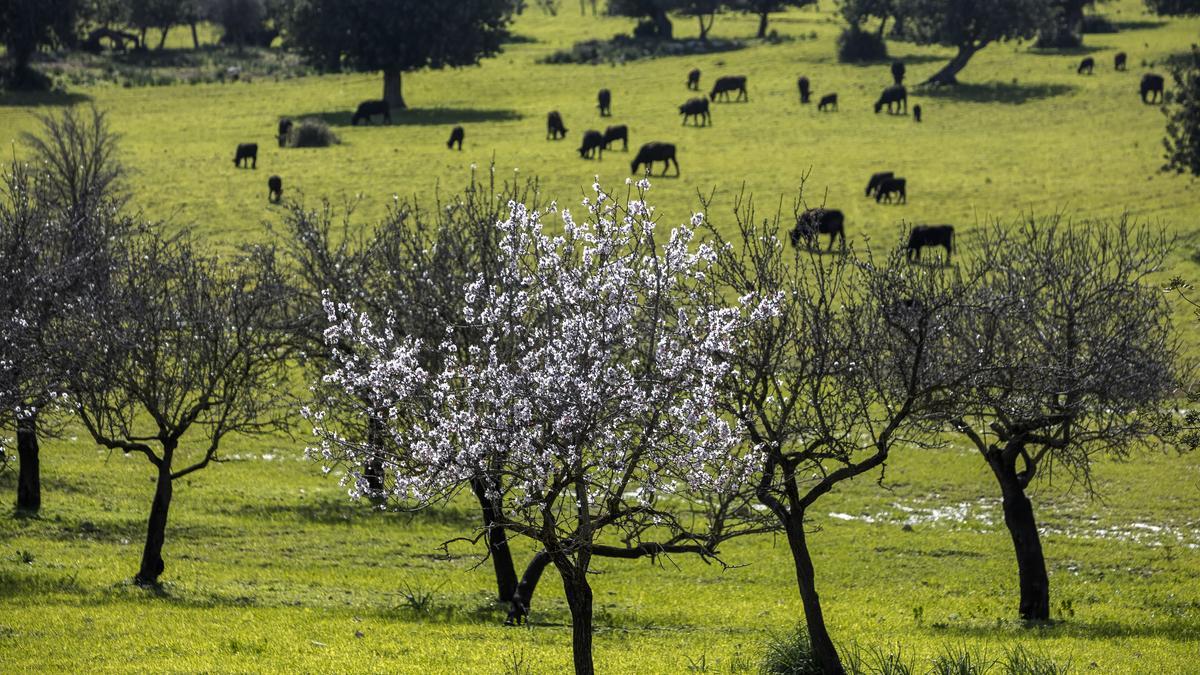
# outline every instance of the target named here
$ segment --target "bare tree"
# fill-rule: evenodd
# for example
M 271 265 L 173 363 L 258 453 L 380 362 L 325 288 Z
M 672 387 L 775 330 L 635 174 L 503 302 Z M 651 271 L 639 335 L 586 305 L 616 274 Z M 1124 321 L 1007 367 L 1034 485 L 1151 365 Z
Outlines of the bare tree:
M 281 319 L 281 286 L 267 254 L 230 260 L 202 253 L 187 233 L 170 238 L 152 233 L 134 240 L 121 254 L 113 287 L 70 326 L 82 348 L 70 382 L 71 397 L 81 422 L 98 444 L 109 449 L 145 456 L 158 474 L 141 563 L 135 582 L 155 585 L 164 569 L 163 548 L 175 481 L 218 462 L 221 445 L 230 434 L 259 434 L 279 430 L 284 425 L 279 404 L 287 388 L 289 353 L 284 337 L 274 329 Z
M 1182 375 L 1178 368 L 1181 347 L 1172 332 L 1168 307 L 1161 289 L 1152 282 L 1174 245 L 1165 235 L 1129 221 L 1069 223 L 1056 216 L 1042 221 L 1028 220 L 1009 230 L 997 224 L 986 231 L 969 266 L 983 280 L 956 333 L 963 359 L 974 358 L 979 363 L 971 383 L 955 391 L 953 427 L 972 443 L 993 473 L 1002 496 L 1004 516 L 1016 553 L 1020 587 L 1019 615 L 1026 620 L 1048 620 L 1050 613 L 1049 581 L 1033 507 L 1026 490 L 1039 475 L 1049 480 L 1056 466 L 1093 495 L 1097 489 L 1092 480 L 1092 463 L 1097 456 L 1128 457 L 1137 443 L 1154 433 L 1159 411 L 1175 395 Z

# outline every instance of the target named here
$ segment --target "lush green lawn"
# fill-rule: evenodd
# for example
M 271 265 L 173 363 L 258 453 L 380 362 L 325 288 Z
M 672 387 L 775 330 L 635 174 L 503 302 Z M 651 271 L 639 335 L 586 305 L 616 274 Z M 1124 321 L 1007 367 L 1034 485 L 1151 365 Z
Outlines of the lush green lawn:
M 655 179 L 652 198 L 668 221 L 686 219 L 701 192 L 716 190 L 718 219 L 742 185 L 771 211 L 782 200 L 788 212 L 802 177 L 811 171 L 806 198 L 846 210 L 851 236 L 890 245 L 906 222 L 951 222 L 969 229 L 987 218 L 1062 210 L 1082 216 L 1115 216 L 1126 210 L 1190 236 L 1200 230 L 1200 190 L 1191 179 L 1159 174 L 1163 116 L 1136 98 L 1143 67 L 1200 40 L 1200 20 L 1160 22 L 1142 14 L 1137 0 L 1102 5 L 1124 31 L 1086 38 L 1099 66 L 1092 78 L 1074 75 L 1080 54 L 1034 53 L 1017 44 L 988 47 L 963 74 L 959 91 L 915 94 L 927 121 L 871 113 L 871 102 L 890 79 L 886 65 L 844 67 L 831 57 L 837 26 L 829 13 L 793 12 L 774 23 L 791 41 L 712 56 L 663 59 L 617 66 L 550 66 L 535 60 L 576 40 L 629 30 L 627 21 L 526 14 L 515 31 L 530 38 L 479 68 L 409 75 L 405 94 L 413 108 L 389 127 L 351 128 L 347 119 L 356 101 L 379 96 L 378 77 L 365 75 L 147 88 L 99 87 L 73 91 L 107 110 L 120 133 L 139 206 L 151 216 L 193 226 L 220 246 L 262 237 L 277 208 L 266 204 L 266 177 L 281 174 L 290 198 L 361 200 L 360 215 L 378 216 L 396 193 L 432 199 L 465 184 L 470 165 L 540 178 L 545 198 L 577 203 L 597 175 L 608 185 L 625 181 L 630 155 L 612 151 L 601 161 L 580 160 L 574 150 L 584 129 L 628 123 L 634 148 L 651 139 L 678 143 L 682 179 Z M 80 439 L 56 443 L 44 451 L 45 507 L 39 519 L 0 518 L 0 671 L 78 670 L 498 672 L 510 656 L 541 672 L 558 672 L 570 665 L 568 613 L 553 575 L 547 576 L 529 629 L 502 628 L 488 565 L 477 567 L 479 550 L 456 544 L 445 557 L 438 546 L 475 525 L 468 503 L 418 516 L 379 513 L 349 502 L 334 481 L 300 456 L 303 441 L 280 438 L 232 444 L 229 462 L 191 476 L 177 489 L 168 532 L 166 586 L 161 598 L 131 586 L 153 486 L 146 461 L 97 451 Z M 867 479 L 832 496 L 817 509 L 816 553 L 820 586 L 836 639 L 881 646 L 898 644 L 923 659 L 947 643 L 1030 644 L 1088 673 L 1200 672 L 1200 459 L 1154 452 L 1133 463 L 1100 466 L 1104 502 L 1089 501 L 1065 485 L 1041 486 L 1035 499 L 1044 523 L 1058 625 L 1030 630 L 1016 624 L 1015 567 L 990 476 L 975 455 L 953 448 L 900 454 L 888 468 L 887 493 Z M 686 559 L 599 564 L 597 664 L 605 672 L 678 672 L 704 657 L 711 670 L 757 660 L 767 633 L 792 626 L 801 616 L 786 545 L 764 537 L 725 547 L 729 571 Z M 681 128 L 674 107 L 688 98 L 683 76 L 694 65 L 703 69 L 705 88 L 718 73 L 749 75 L 751 103 L 716 105 L 712 129 Z M 272 137 L 278 116 L 326 115 L 345 142 L 328 150 L 278 150 Z M 887 168 L 909 177 L 910 204 L 878 207 L 860 194 L 870 172 Z M 64 99 L 0 97 L 0 139 L 35 127 L 34 106 Z M 839 92 L 842 111 L 823 115 L 798 103 L 795 79 L 809 75 L 817 93 Z M 935 70 L 946 51 L 893 44 L 915 81 Z M 261 144 L 259 170 L 234 170 L 233 147 L 249 140 Z M 560 109 L 571 132 L 566 142 L 544 141 L 545 112 Z M 723 16 L 715 25 L 718 38 L 751 35 L 753 20 Z M 1173 272 L 1197 279 L 1193 238 L 1173 260 Z M 614 90 L 614 118 L 602 121 L 593 107 L 600 86 Z M 444 149 L 454 123 L 468 131 L 463 153 Z M 405 590 L 434 595 L 426 612 L 410 608 Z M 1111 71 L 1111 53 L 1130 52 L 1129 73 Z M 16 477 L 0 475 L 0 492 L 13 494 Z

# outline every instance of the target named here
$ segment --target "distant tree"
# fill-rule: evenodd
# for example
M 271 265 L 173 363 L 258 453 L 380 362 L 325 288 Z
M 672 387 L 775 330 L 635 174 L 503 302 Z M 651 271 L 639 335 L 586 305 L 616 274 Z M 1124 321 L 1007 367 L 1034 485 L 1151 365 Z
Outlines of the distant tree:
M 184 22 L 187 6 L 191 0 L 129 0 L 129 17 L 130 25 L 138 31 L 142 45 L 146 45 L 146 33 L 152 28 L 160 31 L 158 49 L 163 49 L 171 28 Z
M 1053 0 L 990 0 L 986 3 L 975 0 L 896 0 L 896 14 L 903 20 L 906 34 L 919 44 L 940 44 L 958 49 L 956 55 L 941 69 L 927 80 L 925 84 L 952 85 L 957 83 L 957 75 L 977 52 L 994 42 L 1015 39 L 1030 39 L 1050 21 Z
M 29 65 L 34 54 L 40 47 L 72 44 L 74 40 L 76 0 L 0 0 L 0 34 L 9 64 L 8 86 L 15 88 L 30 88 L 43 86 L 47 83 L 32 71 Z
M 973 359 L 979 364 L 971 381 L 950 391 L 956 416 L 948 422 L 976 448 L 995 478 L 1001 495 L 1004 519 L 1016 553 L 1020 592 L 1019 613 L 1022 619 L 1040 621 L 1050 619 L 1049 584 L 1042 545 L 1028 489 L 1039 476 L 1048 481 L 1054 468 L 1092 495 L 1097 492 L 1091 465 L 1099 455 L 1126 459 L 1139 443 L 1156 432 L 1160 410 L 1168 407 L 1178 391 L 1180 346 L 1172 331 L 1170 312 L 1162 290 L 1150 280 L 1161 272 L 1174 243 L 1162 235 L 1123 219 L 1117 222 L 1069 223 L 1054 218 L 1040 222 L 1030 220 L 1011 230 L 997 225 L 985 231 L 978 244 L 978 256 L 967 263 L 981 278 L 967 311 L 955 318 L 955 341 L 963 360 Z
M 450 3 L 429 2 L 425 0 L 296 0 L 287 22 L 286 40 L 318 66 L 330 70 L 383 71 L 383 98 L 394 108 L 406 108 L 402 92 L 402 73 L 419 68 L 437 68 L 472 65 L 499 52 L 511 17 L 512 3 L 508 0 L 460 0 Z
M 759 22 L 756 35 L 759 39 L 767 37 L 770 14 L 782 12 L 791 7 L 797 8 L 815 4 L 817 0 L 729 0 L 726 4 L 733 10 L 759 16 Z
M 221 258 L 201 252 L 188 233 L 168 238 L 152 232 L 127 245 L 117 261 L 113 287 L 67 325 L 81 348 L 69 382 L 71 401 L 80 420 L 95 442 L 108 449 L 144 456 L 155 469 L 156 479 L 141 562 L 134 581 L 146 585 L 156 585 L 165 568 L 162 554 L 175 482 L 220 460 L 218 452 L 229 435 L 275 432 L 284 424 L 279 403 L 289 391 L 288 346 L 276 328 L 281 319 L 280 286 L 268 256 Z
M 1037 45 L 1041 47 L 1054 48 L 1068 48 L 1081 46 L 1083 39 L 1084 7 L 1094 4 L 1094 0 L 1055 0 L 1052 4 L 1051 22 L 1039 32 Z
M 264 0 L 209 0 L 208 15 L 213 22 L 222 27 L 224 33 L 222 41 L 240 48 L 250 44 L 260 44 L 265 30 L 265 22 L 267 18 L 267 8 Z
M 1189 172 L 1194 176 L 1200 176 L 1200 49 L 1194 47 L 1190 54 L 1173 59 L 1171 70 L 1175 85 L 1171 104 L 1163 111 L 1168 117 L 1165 142 L 1167 162 L 1162 169 L 1180 173 Z
M 34 159 L 28 164 L 14 163 L 5 176 L 0 207 L 0 428 L 15 430 L 19 463 L 17 510 L 36 513 L 41 504 L 39 435 L 53 430 L 57 403 L 61 405 L 71 361 L 63 358 L 80 347 L 63 336 L 62 323 L 92 304 L 94 294 L 107 286 L 113 253 L 128 233 L 131 223 L 120 214 L 125 195 L 121 182 L 123 171 L 115 156 L 117 139 L 109 130 L 104 114 L 92 108 L 88 114 L 68 107 L 60 116 L 41 116 L 42 132 L 23 137 Z
M 685 0 L 609 0 L 608 7 L 608 13 L 612 15 L 633 17 L 647 20 L 646 29 L 655 37 L 668 40 L 673 38 L 673 25 L 667 12 L 676 11 Z
M 1157 14 L 1174 16 L 1195 15 L 1200 14 L 1200 0 L 1145 0 L 1145 4 L 1149 10 Z
M 877 34 L 881 41 L 885 33 L 887 22 L 895 14 L 897 2 L 903 0 L 840 0 L 841 13 L 843 17 L 850 26 L 862 30 L 863 25 L 870 19 L 878 19 L 880 23 L 877 29 Z
M 720 12 L 726 4 L 724 0 L 683 0 L 676 11 L 682 15 L 695 17 L 698 21 L 700 40 L 707 41 L 709 32 L 715 21 L 716 14 Z

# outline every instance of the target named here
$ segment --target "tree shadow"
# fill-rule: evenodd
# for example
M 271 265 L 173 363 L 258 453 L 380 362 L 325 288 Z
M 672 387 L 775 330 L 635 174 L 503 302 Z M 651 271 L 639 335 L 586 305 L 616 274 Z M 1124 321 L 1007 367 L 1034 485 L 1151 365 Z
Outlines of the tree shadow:
M 391 126 L 441 126 L 493 122 L 517 121 L 523 119 L 522 115 L 515 110 L 495 109 L 423 108 L 392 111 Z M 293 119 L 315 118 L 323 121 L 331 127 L 345 127 L 352 126 L 353 108 L 341 111 L 304 113 L 286 115 Z M 376 117 L 368 125 L 364 123 L 359 126 L 388 126 Z
M 1172 618 L 1151 623 L 1129 623 L 1107 620 L 1084 622 L 1072 619 L 1030 624 L 1025 625 L 1016 621 L 1005 623 L 1011 627 L 1019 627 L 1034 637 L 1059 638 L 1065 637 L 1070 638 L 1098 640 L 1128 638 L 1154 638 L 1184 642 L 1194 642 L 1200 634 L 1200 628 L 1195 621 L 1182 618 Z M 999 633 L 996 622 L 971 622 L 962 624 L 936 625 L 932 626 L 939 634 L 947 634 L 965 638 L 981 638 L 994 637 Z
M 850 67 L 869 68 L 889 67 L 892 62 L 901 61 L 907 66 L 916 65 L 920 65 L 937 62 L 941 63 L 949 60 L 948 57 L 926 54 L 913 54 L 900 57 L 890 57 L 882 59 L 850 62 L 842 64 Z
M 1083 56 L 1105 51 L 1110 51 L 1112 48 L 1089 45 L 1082 45 L 1073 47 L 1030 47 L 1029 52 L 1036 55 L 1047 56 Z
M 1160 28 L 1168 24 L 1166 21 L 1154 20 L 1124 20 L 1111 22 L 1120 32 L 1139 30 L 1150 30 Z
M 74 92 L 50 91 L 25 91 L 15 90 L 0 93 L 0 107 L 68 107 L 91 101 L 91 96 Z
M 974 103 L 1004 103 L 1017 105 L 1036 100 L 1046 99 L 1065 95 L 1074 91 L 1076 87 L 1072 85 L 1058 84 L 1034 84 L 1000 83 L 995 82 L 984 84 L 960 84 L 952 86 L 934 87 L 924 86 L 919 91 L 920 95 L 931 98 Z

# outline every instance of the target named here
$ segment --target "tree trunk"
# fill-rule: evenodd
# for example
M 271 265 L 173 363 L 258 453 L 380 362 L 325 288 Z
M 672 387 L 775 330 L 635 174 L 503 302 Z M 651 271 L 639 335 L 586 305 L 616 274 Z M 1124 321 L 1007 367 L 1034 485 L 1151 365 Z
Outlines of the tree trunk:
M 147 535 L 141 563 L 141 567 L 134 580 L 139 585 L 156 585 L 164 569 L 162 551 L 165 540 L 165 531 L 173 488 L 169 461 L 164 461 L 159 470 L 155 493 L 148 521 Z
M 485 529 L 484 536 L 495 571 L 499 602 L 511 602 L 517 592 L 518 582 L 505 528 L 497 525 L 503 515 L 499 504 L 493 501 L 487 494 L 487 484 L 482 480 L 472 480 L 471 485 L 481 507 Z
M 592 606 L 593 600 L 592 591 L 586 579 L 586 570 L 573 566 L 569 569 L 559 566 L 564 584 L 564 588 L 572 619 L 572 644 L 575 675 L 594 675 L 595 671 L 592 656 Z
M 402 110 L 407 108 L 402 92 L 402 71 L 397 68 L 384 69 L 383 94 L 383 98 L 393 110 Z
M 824 675 L 845 675 L 845 670 L 826 626 L 815 583 L 815 574 L 804 531 L 803 513 L 793 516 L 786 529 L 786 533 L 796 569 L 796 575 L 805 616 L 806 624 L 814 656 Z
M 33 515 L 39 511 L 41 504 L 40 481 L 40 465 L 39 448 L 37 434 L 36 415 L 19 421 L 16 434 L 19 466 L 16 509 L 20 512 Z
M 165 44 L 170 28 L 169 26 L 161 28 L 161 35 L 159 44 L 157 49 L 160 51 L 165 48 Z
M 964 69 L 973 55 L 982 48 L 966 45 L 960 45 L 957 54 L 940 70 L 923 83 L 938 86 L 959 84 L 955 76 Z
M 1031 502 L 1025 493 L 1025 484 L 1017 473 L 1015 458 L 1008 462 L 1001 453 L 997 452 L 987 458 L 989 464 L 1001 487 L 1005 522 L 1012 538 L 1018 566 L 1020 593 L 1019 616 L 1026 621 L 1045 621 L 1050 619 L 1049 581 L 1043 552 Z
M 384 499 L 385 478 L 382 457 L 382 450 L 383 422 L 373 415 L 368 419 L 367 440 L 367 445 L 371 452 L 371 456 L 363 463 L 363 477 L 367 483 L 368 497 L 373 500 L 378 501 Z
M 673 39 L 673 26 L 666 12 L 660 9 L 656 9 L 651 16 L 651 20 L 656 25 L 656 32 L 659 38 L 668 40 Z
M 707 16 L 702 14 L 698 16 L 700 31 L 699 39 L 704 42 L 708 42 L 708 35 L 715 21 L 715 14 L 707 15 L 708 20 L 706 24 L 705 20 Z
M 194 49 L 199 49 L 200 45 L 198 37 L 197 24 L 194 20 L 190 24 L 190 28 L 193 41 Z
M 761 39 L 766 37 L 769 19 L 769 12 L 761 12 L 759 16 L 759 21 L 757 33 L 757 38 Z
M 536 588 L 545 569 L 552 562 L 549 554 L 544 551 L 539 551 L 530 561 L 512 597 L 512 608 L 509 613 L 507 624 L 520 624 L 527 617 Z

